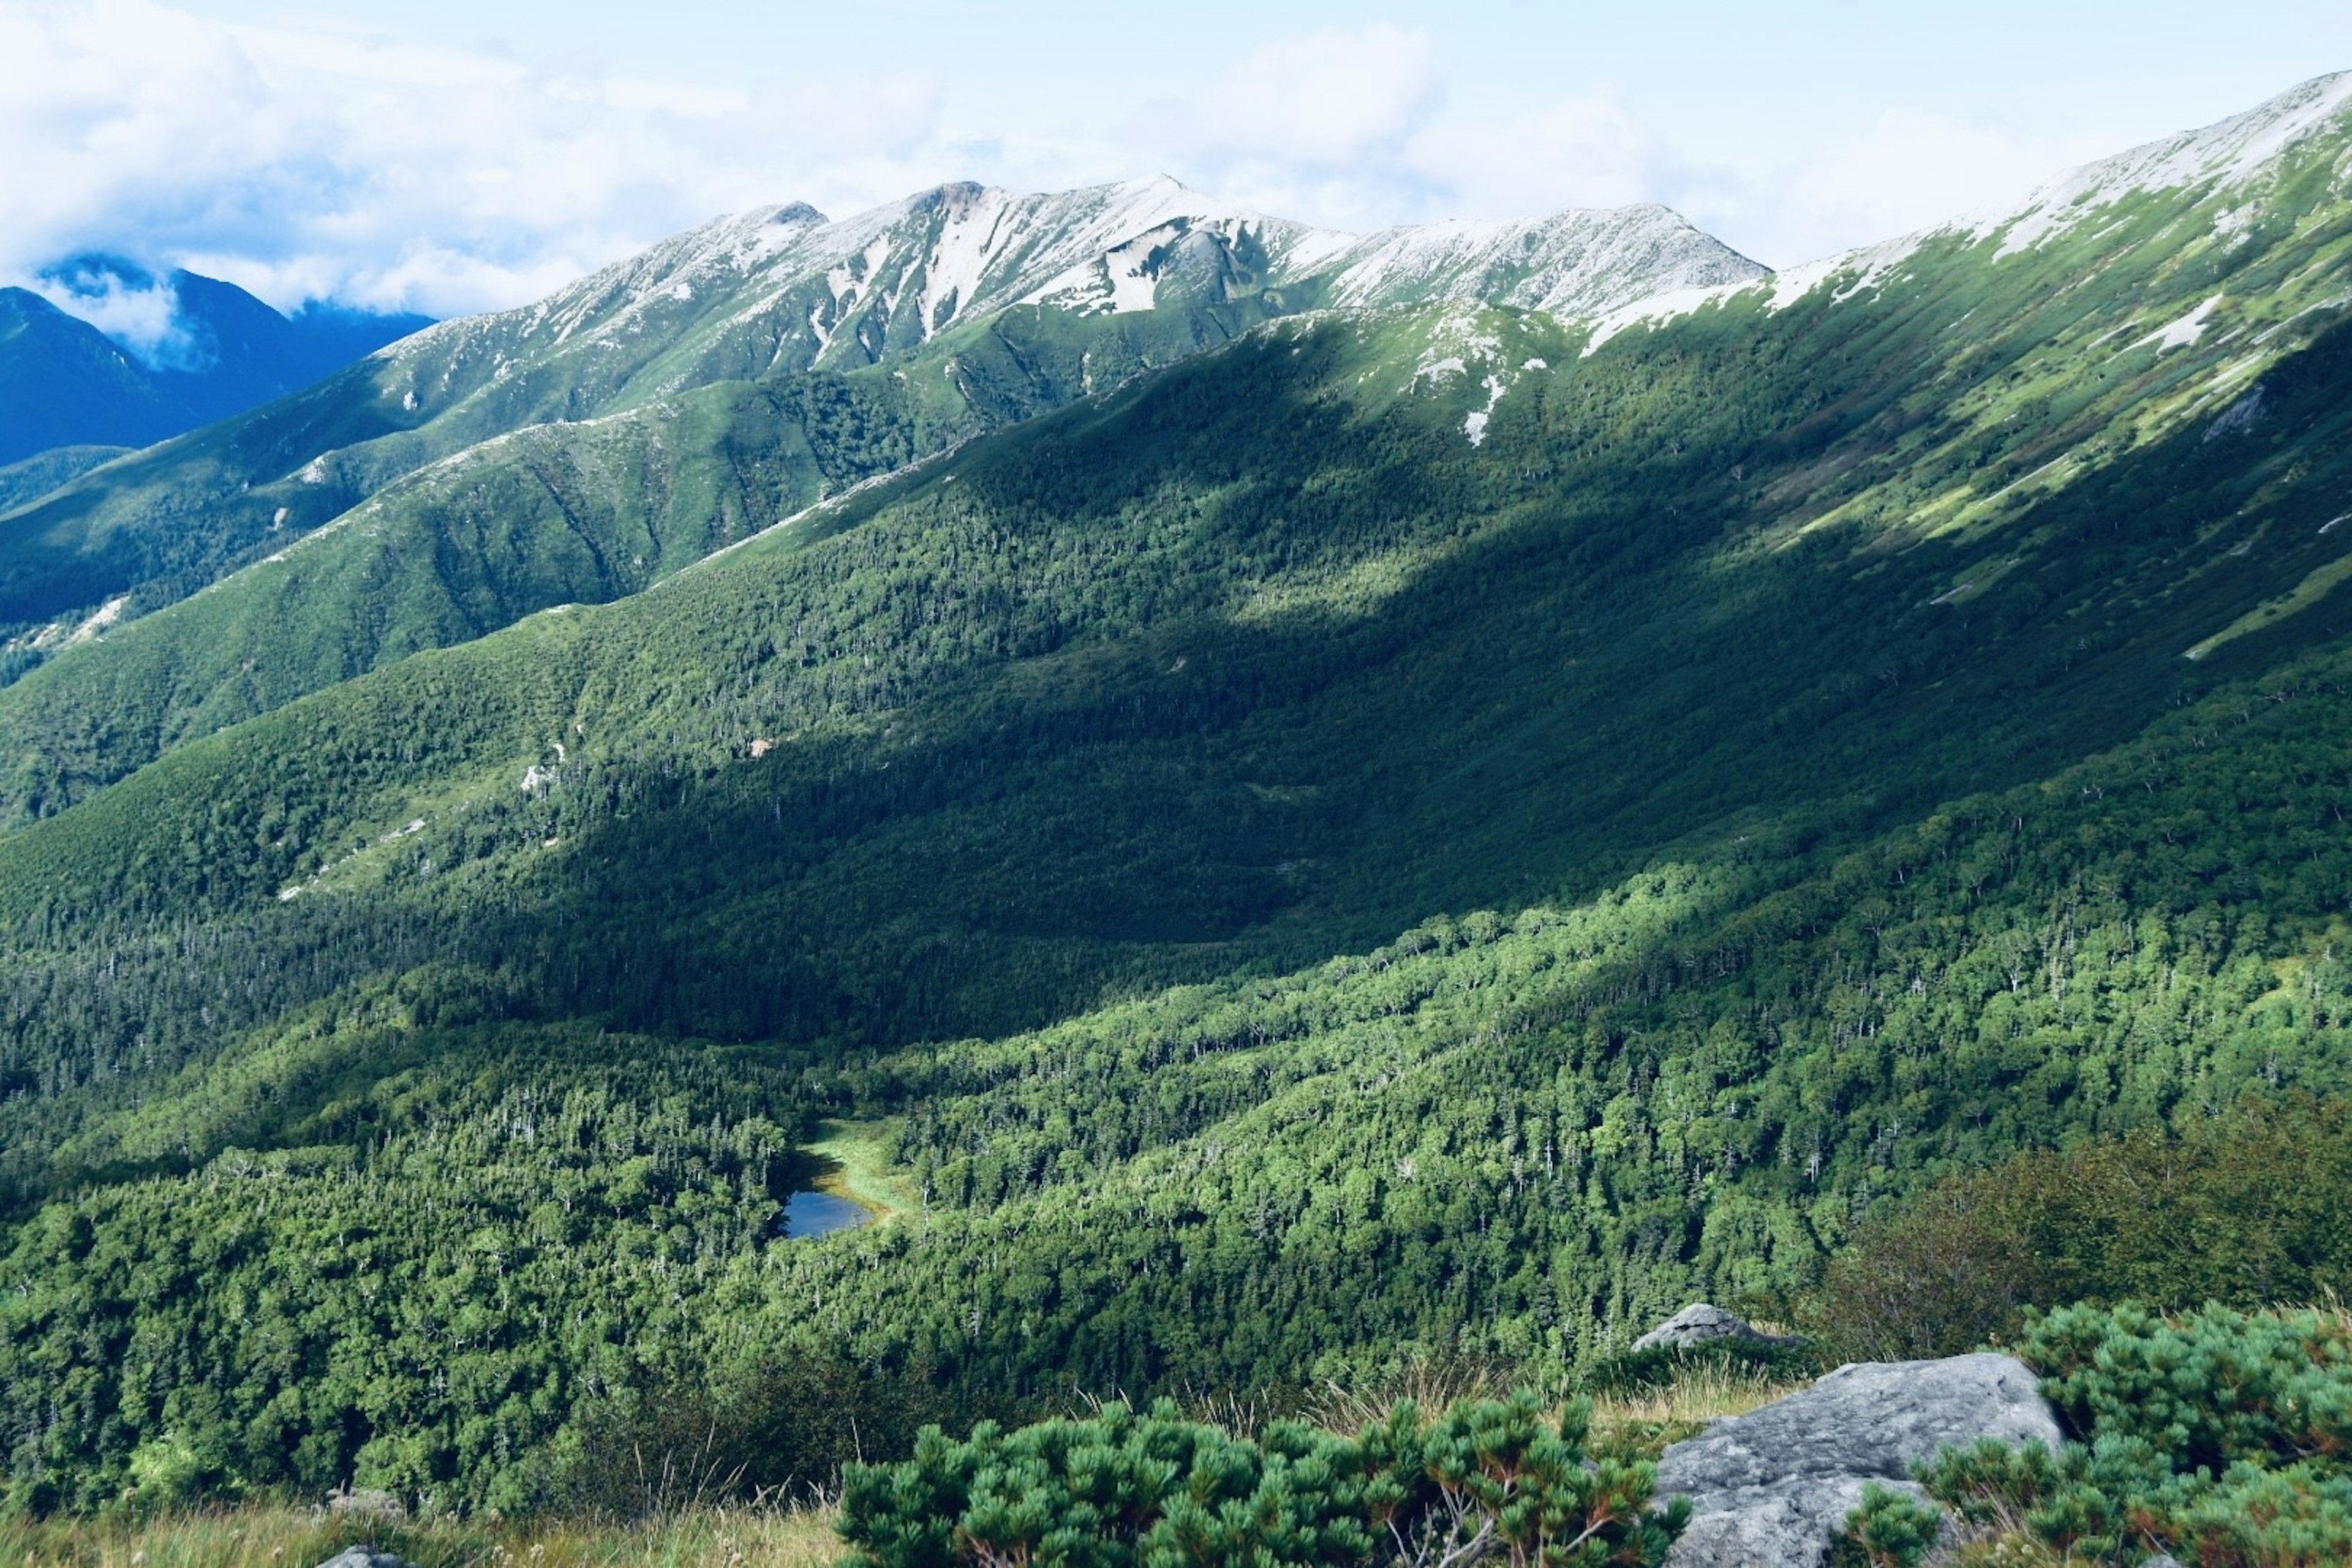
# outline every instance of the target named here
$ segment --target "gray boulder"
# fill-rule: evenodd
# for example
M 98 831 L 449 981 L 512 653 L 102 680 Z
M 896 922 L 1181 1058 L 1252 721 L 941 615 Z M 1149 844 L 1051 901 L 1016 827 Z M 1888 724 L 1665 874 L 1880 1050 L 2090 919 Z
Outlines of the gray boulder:
M 397 1521 L 406 1519 L 406 1510 L 399 1500 L 390 1491 L 379 1489 L 349 1488 L 331 1490 L 325 1500 L 325 1508 L 330 1514 L 371 1517 Z
M 353 1545 L 321 1564 L 318 1568 L 412 1568 L 404 1560 L 394 1554 L 378 1552 L 369 1545 Z
M 1682 1310 L 1664 1323 L 1635 1340 L 1632 1348 L 1637 1352 L 1659 1347 L 1685 1349 L 1714 1342 L 1729 1340 L 1759 1346 L 1781 1345 L 1793 1346 L 1807 1342 L 1800 1336 L 1769 1335 L 1759 1331 L 1732 1313 L 1707 1303 L 1696 1303 Z
M 1657 1494 L 1688 1496 L 1695 1505 L 1692 1522 L 1669 1558 L 1670 1568 L 1811 1568 L 1824 1559 L 1831 1542 L 1872 1481 L 1918 1497 L 1909 1468 L 1941 1448 L 1990 1437 L 2015 1444 L 2038 1439 L 2055 1448 L 2063 1436 L 2031 1369 L 2008 1355 L 1979 1353 L 1943 1360 L 1843 1365 L 1806 1389 L 1742 1416 L 1716 1421 L 1705 1433 L 1667 1448 L 1659 1467 Z

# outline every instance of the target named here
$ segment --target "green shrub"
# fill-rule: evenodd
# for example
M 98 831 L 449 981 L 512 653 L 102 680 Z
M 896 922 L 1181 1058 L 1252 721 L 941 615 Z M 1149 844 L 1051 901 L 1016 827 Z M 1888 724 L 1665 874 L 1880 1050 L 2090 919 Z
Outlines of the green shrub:
M 1942 1517 L 1935 1508 L 1874 1481 L 1866 1485 L 1862 1504 L 1850 1514 L 1832 1551 L 1832 1568 L 1918 1568 L 1937 1543 L 1942 1531 Z
M 2072 1557 L 2102 1563 L 2124 1555 L 2132 1534 L 2126 1509 L 2135 1501 L 2142 1506 L 2170 1485 L 2170 1473 L 2158 1456 L 2139 1439 L 2108 1436 L 2089 1447 L 2070 1443 L 2055 1454 L 2038 1442 L 2013 1448 L 1993 1438 L 1944 1453 L 1919 1472 L 1924 1485 L 1965 1524 L 1977 1529 L 2020 1529 Z
M 2243 1465 L 2233 1467 L 2210 1491 L 2189 1501 L 2179 1510 L 2173 1541 L 2176 1555 L 2192 1563 L 2263 1568 L 2335 1568 L 2352 1560 L 2352 1480 L 2336 1468 L 2312 1462 L 2273 1471 Z
M 2044 1391 L 2076 1431 L 2140 1438 L 2168 1456 L 2176 1468 L 2220 1470 L 2237 1462 L 2285 1465 L 2311 1456 L 2330 1456 L 2338 1464 L 2352 1448 L 2352 1321 L 2337 1312 L 2317 1310 L 2246 1313 L 2218 1307 L 2170 1319 L 2128 1305 L 2109 1309 L 2075 1305 L 2039 1318 L 2029 1329 L 2022 1353 L 2045 1376 Z
M 2031 1305 L 2135 1300 L 2171 1311 L 2215 1301 L 2248 1308 L 2352 1289 L 2352 1212 L 2336 1196 L 2352 1186 L 2352 1103 L 2300 1097 L 2246 1099 L 2221 1115 L 2185 1114 L 2176 1126 L 2089 1141 L 2066 1152 L 2021 1152 L 1989 1169 L 1948 1177 L 1865 1227 L 1830 1266 L 1808 1314 L 1845 1354 L 1864 1360 L 1956 1354 L 2017 1336 Z
M 1350 1439 L 1299 1423 L 1277 1423 L 1254 1442 L 1182 1417 L 1171 1401 L 1142 1414 L 1117 1405 L 1092 1418 L 1051 1420 L 1010 1431 L 984 1423 L 961 1442 L 928 1428 L 908 1462 L 846 1470 L 839 1530 L 864 1560 L 891 1568 L 945 1568 L 951 1564 L 1064 1563 L 1075 1568 L 1169 1568 L 1191 1563 L 1353 1563 L 1382 1559 L 1427 1563 L 1488 1556 L 1519 1565 L 1658 1564 L 1689 1517 L 1686 1500 L 1650 1510 L 1654 1466 L 1602 1459 L 1588 1467 L 1584 1446 L 1590 1405 L 1579 1401 L 1553 1424 L 1524 1393 L 1507 1400 L 1461 1401 L 1433 1420 L 1407 1401 Z
M 2352 1561 L 2352 1321 L 2338 1312 L 2314 1310 L 2247 1313 L 2219 1307 L 2169 1318 L 2139 1308 L 2078 1305 L 2032 1321 L 2021 1353 L 2044 1373 L 2043 1392 L 2086 1442 L 2010 1448 L 1993 1440 L 1943 1453 L 1919 1471 L 1923 1485 L 1969 1526 L 2023 1530 L 2076 1561 L 2132 1563 L 2164 1551 L 2209 1568 L 2293 1568 Z

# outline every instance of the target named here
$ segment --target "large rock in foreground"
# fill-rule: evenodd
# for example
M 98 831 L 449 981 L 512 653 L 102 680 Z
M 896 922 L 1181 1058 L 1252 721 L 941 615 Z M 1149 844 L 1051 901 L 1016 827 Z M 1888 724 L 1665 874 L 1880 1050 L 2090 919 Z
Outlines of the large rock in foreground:
M 1848 1364 L 1794 1394 L 1741 1416 L 1716 1422 L 1706 1433 L 1669 1447 L 1659 1465 L 1658 1495 L 1689 1495 L 1694 1504 L 1693 1521 L 1669 1559 L 1670 1568 L 1809 1568 L 1822 1562 L 1831 1542 L 1872 1481 L 1918 1496 L 1909 1469 L 1941 1448 L 1992 1436 L 2013 1444 L 2038 1439 L 2055 1448 L 2063 1436 L 2031 1369 L 2007 1355 L 1979 1353 L 1937 1361 Z

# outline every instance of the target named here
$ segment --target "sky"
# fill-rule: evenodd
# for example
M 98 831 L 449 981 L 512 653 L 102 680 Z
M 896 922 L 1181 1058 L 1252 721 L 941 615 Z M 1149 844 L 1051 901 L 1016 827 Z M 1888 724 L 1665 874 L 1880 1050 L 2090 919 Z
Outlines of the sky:
M 1779 0 L 1770 5 L 1281 4 L 797 0 L 0 0 L 0 282 L 29 282 L 59 257 L 97 248 L 230 279 L 285 309 L 312 298 L 445 315 L 524 303 L 593 268 L 715 215 L 802 199 L 838 216 L 955 178 L 1042 190 L 1165 173 L 1224 200 L 1349 230 L 1455 217 L 1513 218 L 1573 206 L 1660 201 L 1767 265 L 1793 264 L 2013 200 L 2061 168 L 2243 110 L 2312 76 L 2352 68 L 2352 4 L 2244 0 L 2231 5 L 1981 1 L 1963 8 Z M 133 336 L 152 327 L 152 301 L 126 297 L 72 305 Z

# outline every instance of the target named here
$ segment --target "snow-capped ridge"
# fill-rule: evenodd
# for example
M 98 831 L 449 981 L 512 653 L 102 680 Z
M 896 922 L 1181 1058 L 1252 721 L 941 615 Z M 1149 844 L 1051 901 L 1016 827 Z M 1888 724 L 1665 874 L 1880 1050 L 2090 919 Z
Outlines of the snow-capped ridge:
M 452 322 L 404 344 L 396 359 L 414 365 L 470 353 L 495 356 L 494 376 L 533 349 L 604 350 L 637 340 L 653 345 L 703 331 L 768 340 L 765 360 L 732 374 L 844 358 L 870 362 L 996 310 L 1021 303 L 1087 314 L 1131 313 L 1158 308 L 1170 278 L 1186 279 L 1185 299 L 1215 305 L 1273 290 L 1275 310 L 1472 301 L 1573 314 L 1595 314 L 1661 288 L 1748 279 L 1763 270 L 1656 205 L 1559 214 L 1522 222 L 1451 222 L 1360 235 L 1315 228 L 1221 201 L 1164 174 L 1056 193 L 1024 194 L 968 181 L 949 182 L 837 221 L 803 204 L 763 207 L 715 219 L 582 279 L 529 308 Z M 433 395 L 418 382 L 402 404 L 412 411 Z
M 1570 209 L 1540 218 L 1505 222 L 1461 220 L 1387 230 L 1356 239 L 1332 259 L 1338 272 L 1331 291 L 1337 304 L 1376 304 L 1407 300 L 1469 300 L 1570 317 L 1595 316 L 1659 291 L 1749 281 L 1767 271 L 1655 203 L 1606 209 Z M 1636 278 L 1647 286 L 1636 294 L 1624 286 Z
M 1825 257 L 1750 280 L 1663 289 L 1599 315 L 1584 350 L 1588 354 L 1631 325 L 1657 325 L 1753 289 L 1769 288 L 1769 309 L 1781 310 L 1828 284 L 1841 301 L 1876 286 L 1929 241 L 1956 236 L 1976 244 L 2000 239 L 1995 259 L 2021 254 L 2136 194 L 2213 186 L 2218 191 L 2254 185 L 2299 143 L 2334 130 L 2352 138 L 2352 71 L 2315 78 L 2242 113 L 2078 166 L 2045 183 L 2020 204 L 1967 214 L 1911 234 Z M 2239 206 L 2223 212 L 2215 227 L 2225 233 L 2243 230 L 2250 213 Z
M 2132 194 L 2219 184 L 2225 187 L 2250 183 L 2272 168 L 2292 147 L 2343 121 L 2352 129 L 2352 71 L 2313 78 L 2249 110 L 2198 129 L 2179 132 L 2069 170 L 2037 189 L 2021 205 L 1961 221 L 1978 239 L 2002 235 L 2001 256 L 2021 252 Z

